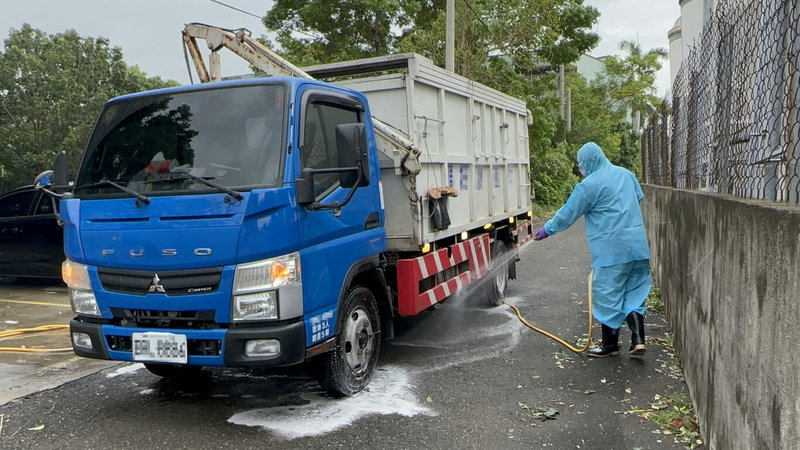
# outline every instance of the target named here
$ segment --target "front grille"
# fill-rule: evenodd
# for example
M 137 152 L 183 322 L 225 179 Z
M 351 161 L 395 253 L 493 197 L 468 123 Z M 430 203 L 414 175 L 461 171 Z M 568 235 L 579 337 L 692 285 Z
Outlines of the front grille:
M 191 356 L 220 356 L 222 344 L 220 340 L 210 339 L 187 339 L 187 354 Z M 106 337 L 109 348 L 115 351 L 132 352 L 132 338 L 127 336 L 116 336 L 110 335 Z
M 115 324 L 121 326 L 127 327 L 148 328 L 200 329 L 206 329 L 219 328 L 219 326 L 215 321 L 215 311 L 170 311 L 154 310 L 111 308 Z
M 215 292 L 218 288 L 223 268 L 194 269 L 165 271 L 158 272 L 102 268 L 98 268 L 98 274 L 103 288 L 107 291 L 139 295 L 145 295 L 149 293 L 161 293 L 174 296 Z

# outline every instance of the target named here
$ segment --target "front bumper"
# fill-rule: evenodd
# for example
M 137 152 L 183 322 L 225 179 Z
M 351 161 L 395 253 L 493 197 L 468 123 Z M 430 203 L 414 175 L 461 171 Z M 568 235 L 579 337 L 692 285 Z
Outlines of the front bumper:
M 300 363 L 305 359 L 305 330 L 302 320 L 259 327 L 197 330 L 192 329 L 133 328 L 86 322 L 74 318 L 70 323 L 70 334 L 77 332 L 89 334 L 93 348 L 76 347 L 73 342 L 73 349 L 76 355 L 90 358 L 127 361 L 134 361 L 131 349 L 131 335 L 137 332 L 165 332 L 185 335 L 188 343 L 188 365 L 238 367 L 270 367 L 285 366 Z M 278 355 L 266 357 L 250 357 L 245 355 L 245 342 L 256 339 L 277 339 L 281 345 L 281 350 Z

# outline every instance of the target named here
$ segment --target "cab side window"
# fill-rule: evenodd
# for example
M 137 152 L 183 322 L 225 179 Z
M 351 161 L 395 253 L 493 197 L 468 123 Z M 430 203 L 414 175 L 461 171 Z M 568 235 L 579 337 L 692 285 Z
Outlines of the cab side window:
M 303 130 L 303 137 L 301 149 L 301 163 L 303 168 L 321 169 L 338 167 L 335 129 L 337 125 L 349 123 L 360 123 L 360 111 L 322 101 L 313 101 L 307 104 L 306 109 Z M 330 193 L 338 184 L 338 174 L 314 174 L 314 189 L 315 197 L 319 199 Z
M 36 195 L 36 191 L 25 191 L 21 192 L 13 193 L 0 198 L 0 217 L 9 217 L 24 216 L 28 214 L 30 210 L 31 204 L 34 200 Z

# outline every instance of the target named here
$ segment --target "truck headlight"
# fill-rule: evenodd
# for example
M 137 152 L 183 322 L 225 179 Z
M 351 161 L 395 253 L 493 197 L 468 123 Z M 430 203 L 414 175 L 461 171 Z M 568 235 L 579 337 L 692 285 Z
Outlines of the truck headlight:
M 277 304 L 277 291 L 272 291 L 260 292 L 233 296 L 233 312 L 232 316 L 234 320 L 252 320 L 277 319 L 278 315 Z
M 95 295 L 92 289 L 88 271 L 88 266 L 69 260 L 65 260 L 62 264 L 62 278 L 68 288 L 71 307 L 75 313 L 84 315 L 100 317 L 101 316 Z
M 232 320 L 237 321 L 275 319 L 279 318 L 278 297 L 279 287 L 301 283 L 299 252 L 279 257 L 237 265 L 235 270 L 232 303 Z

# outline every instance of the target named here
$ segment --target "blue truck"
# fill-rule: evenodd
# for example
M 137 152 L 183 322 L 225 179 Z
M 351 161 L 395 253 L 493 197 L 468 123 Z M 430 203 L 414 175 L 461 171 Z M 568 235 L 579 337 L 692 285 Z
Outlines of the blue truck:
M 424 57 L 412 54 L 318 67 L 308 71 L 330 78 L 350 67 L 343 81 L 325 82 L 303 77 L 275 76 L 217 81 L 126 95 L 109 100 L 97 120 L 71 187 L 65 188 L 66 166 L 60 154 L 54 169 L 37 177 L 37 187 L 59 197 L 66 260 L 61 270 L 75 315 L 69 326 L 74 353 L 83 357 L 139 362 L 156 375 L 179 379 L 206 367 L 278 367 L 318 360 L 322 387 L 334 395 L 354 395 L 366 386 L 374 371 L 382 339 L 392 339 L 395 317 L 413 316 L 460 292 L 486 296 L 492 304 L 501 304 L 507 280 L 515 275 L 516 248 L 531 238 L 526 109 L 523 102 L 443 70 Z M 414 145 L 398 145 L 385 138 L 387 128 Z M 378 115 L 383 134 L 375 131 Z

